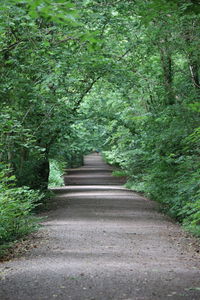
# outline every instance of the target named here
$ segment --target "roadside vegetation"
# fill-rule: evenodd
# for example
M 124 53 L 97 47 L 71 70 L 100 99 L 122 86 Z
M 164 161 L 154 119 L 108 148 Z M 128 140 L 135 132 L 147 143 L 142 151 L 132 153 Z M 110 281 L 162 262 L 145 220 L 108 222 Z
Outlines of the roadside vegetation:
M 64 168 L 76 167 L 82 164 L 83 155 L 97 149 L 102 150 L 108 162 L 120 167 L 129 178 L 127 186 L 132 189 L 143 193 L 162 204 L 164 210 L 196 235 L 200 235 L 200 110 L 200 63 L 199 44 L 200 6 L 197 0 L 188 0 L 114 1 L 110 0 L 62 1 L 7 0 L 0 3 L 0 61 L 1 69 L 0 92 L 0 172 L 1 176 L 0 205 L 0 241 L 1 245 L 19 238 L 37 228 L 37 221 L 32 212 L 44 202 L 47 188 L 63 184 L 61 177 Z
M 49 178 L 49 182 L 48 186 L 49 188 L 59 186 L 63 186 L 64 184 L 63 178 L 62 178 L 64 171 L 64 163 L 61 163 L 56 160 L 50 160 L 50 167 Z

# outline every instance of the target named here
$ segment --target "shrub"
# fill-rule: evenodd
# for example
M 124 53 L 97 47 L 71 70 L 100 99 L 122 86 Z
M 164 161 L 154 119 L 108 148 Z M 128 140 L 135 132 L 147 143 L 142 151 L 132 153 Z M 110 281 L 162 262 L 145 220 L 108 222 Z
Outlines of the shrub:
M 30 233 L 38 228 L 38 224 L 39 218 L 35 217 L 32 212 L 35 207 L 38 206 L 40 201 L 43 197 L 43 195 L 37 191 L 32 190 L 27 187 L 15 187 L 14 183 L 15 179 L 14 176 L 9 176 L 8 173 L 9 169 L 3 168 L 0 173 L 0 211 L 0 256 L 2 252 L 6 245 Z
M 63 167 L 64 169 L 63 163 L 59 162 L 55 160 L 51 160 L 50 163 L 50 168 L 49 183 L 49 187 L 63 186 L 64 184 L 63 177 L 62 179 L 63 171 Z
M 187 203 L 183 208 L 179 214 L 183 219 L 183 224 L 186 229 L 194 234 L 198 236 L 200 236 L 200 197 L 198 200 L 193 203 Z
M 11 241 L 21 237 L 31 232 L 37 228 L 37 224 L 38 218 L 31 215 L 32 211 L 36 206 L 35 201 L 37 198 L 37 202 L 41 197 L 39 192 L 31 190 L 26 187 L 20 188 L 12 188 L 0 193 L 0 243 L 7 241 Z

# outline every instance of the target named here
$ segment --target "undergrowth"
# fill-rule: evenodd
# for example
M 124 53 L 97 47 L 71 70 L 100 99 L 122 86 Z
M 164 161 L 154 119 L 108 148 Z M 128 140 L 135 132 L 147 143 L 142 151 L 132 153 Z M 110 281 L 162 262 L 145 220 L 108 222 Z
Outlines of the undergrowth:
M 15 177 L 9 175 L 10 169 L 3 167 L 0 172 L 0 237 L 0 257 L 4 255 L 6 250 L 12 245 L 12 243 L 24 236 L 29 234 L 34 231 L 38 229 L 39 225 L 40 218 L 36 217 L 33 211 L 40 205 L 40 201 L 43 199 L 44 195 L 38 191 L 32 190 L 27 187 L 15 187 Z

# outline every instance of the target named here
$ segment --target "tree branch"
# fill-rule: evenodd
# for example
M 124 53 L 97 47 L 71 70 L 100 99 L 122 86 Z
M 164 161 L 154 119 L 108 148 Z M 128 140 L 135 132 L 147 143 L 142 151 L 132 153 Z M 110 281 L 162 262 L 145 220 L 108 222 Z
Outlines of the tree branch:
M 73 111 L 74 112 L 78 109 L 83 99 L 93 87 L 98 80 L 102 78 L 105 74 L 110 72 L 110 70 L 105 70 L 103 73 L 96 78 L 92 81 L 81 95 L 74 108 Z M 131 48 L 127 49 L 127 51 L 117 59 L 117 63 L 118 62 L 124 59 L 128 53 L 132 50 L 132 46 Z

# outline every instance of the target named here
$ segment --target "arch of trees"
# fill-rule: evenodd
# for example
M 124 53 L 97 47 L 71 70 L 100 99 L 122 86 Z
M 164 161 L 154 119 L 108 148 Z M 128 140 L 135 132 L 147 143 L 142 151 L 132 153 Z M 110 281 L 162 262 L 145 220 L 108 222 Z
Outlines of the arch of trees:
M 54 0 L 11 0 L 0 3 L 0 64 L 1 68 L 0 91 L 1 96 L 0 109 L 0 165 L 2 222 L 10 218 L 9 223 L 0 229 L 0 240 L 12 239 L 16 234 L 20 235 L 17 221 L 13 226 L 13 218 L 21 220 L 21 212 L 27 206 L 27 217 L 32 209 L 42 198 L 41 193 L 48 188 L 50 160 L 65 162 L 69 166 L 74 166 L 81 161 L 83 154 L 100 147 L 109 162 L 118 165 L 129 178 L 128 186 L 134 190 L 144 192 L 155 200 L 162 202 L 165 209 L 172 215 L 189 226 L 195 233 L 199 233 L 200 214 L 199 163 L 200 76 L 199 71 L 200 61 L 199 44 L 200 6 L 197 0 L 153 0 L 149 1 L 143 0 L 128 1 L 96 0 L 72 1 Z M 27 223 L 24 221 L 21 232 Z

